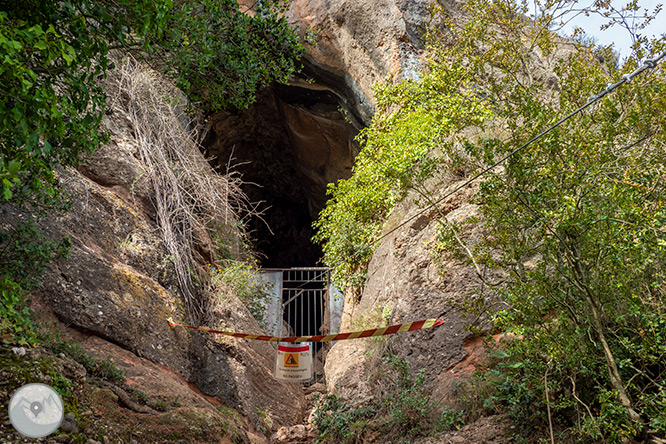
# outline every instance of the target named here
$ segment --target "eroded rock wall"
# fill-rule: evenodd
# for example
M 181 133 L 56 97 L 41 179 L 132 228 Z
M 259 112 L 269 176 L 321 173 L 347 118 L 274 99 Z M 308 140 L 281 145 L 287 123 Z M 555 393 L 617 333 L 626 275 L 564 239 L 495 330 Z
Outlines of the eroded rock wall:
M 438 400 L 455 405 L 454 389 L 462 377 L 469 376 L 482 349 L 467 327 L 475 322 L 484 329 L 484 320 L 463 316 L 462 304 L 479 299 L 485 284 L 477 275 L 474 268 L 464 261 L 446 257 L 437 257 L 433 245 L 436 241 L 438 226 L 437 218 L 443 217 L 460 222 L 479 215 L 479 208 L 472 202 L 478 183 L 461 190 L 439 204 L 438 208 L 423 212 L 416 196 L 409 196 L 395 208 L 385 225 L 384 232 L 389 234 L 378 243 L 369 265 L 367 281 L 360 297 L 348 295 L 341 330 L 358 329 L 436 317 L 444 318 L 445 324 L 437 329 L 392 336 L 384 340 L 368 339 L 336 342 L 326 358 L 325 373 L 329 389 L 347 399 L 363 400 L 371 395 L 371 383 L 383 353 L 388 352 L 406 359 L 413 371 L 424 369 L 430 390 Z M 292 3 L 292 18 L 303 29 L 317 29 L 317 46 L 306 55 L 310 65 L 325 73 L 336 73 L 348 90 L 359 96 L 348 101 L 360 104 L 358 114 L 366 121 L 374 108 L 373 83 L 387 79 L 416 79 L 422 66 L 423 32 L 428 29 L 444 30 L 443 13 L 459 24 L 466 21 L 459 1 L 390 0 L 374 1 L 333 0 L 329 1 L 297 0 Z M 553 71 L 556 61 L 562 59 L 568 50 L 563 39 L 560 47 L 547 57 L 535 51 L 531 54 L 532 74 L 535 81 L 553 89 L 557 89 L 557 78 Z M 429 187 L 436 199 L 467 180 L 444 171 Z M 461 235 L 470 246 L 481 238 L 480 223 L 474 223 Z M 433 5 L 440 7 L 439 14 L 431 15 Z M 500 280 L 502 276 L 489 274 L 490 281 Z
M 442 216 L 459 224 L 472 217 L 478 217 L 479 207 L 472 202 L 478 183 L 467 187 L 442 202 L 438 210 L 432 209 L 422 214 L 416 196 L 410 196 L 395 209 L 386 224 L 386 232 L 398 227 L 378 244 L 368 267 L 368 279 L 359 300 L 354 300 L 354 296 L 347 296 L 342 330 L 374 327 L 431 318 L 443 318 L 444 324 L 438 328 L 390 336 L 381 340 L 367 339 L 337 342 L 328 354 L 325 369 L 329 389 L 346 399 L 362 400 L 372 396 L 372 376 L 379 366 L 381 356 L 386 353 L 399 356 L 408 362 L 412 373 L 424 369 L 428 388 L 436 400 L 456 406 L 455 387 L 474 370 L 475 353 L 480 351 L 468 327 L 473 324 L 483 328 L 488 325 L 465 314 L 462 305 L 488 293 L 488 289 L 469 264 L 453 257 L 439 257 L 435 247 L 439 225 L 437 219 Z M 461 235 L 471 246 L 482 237 L 480 226 L 471 224 Z M 451 179 L 440 190 L 442 195 L 460 185 L 460 179 Z M 485 277 L 495 281 L 501 277 L 490 275 Z M 403 223 L 415 216 L 413 220 Z
M 49 307 L 53 314 L 70 329 L 101 338 L 126 350 L 128 354 L 166 366 L 206 395 L 220 403 L 237 409 L 253 422 L 259 421 L 261 416 L 269 415 L 275 427 L 296 422 L 302 414 L 303 395 L 298 387 L 272 379 L 274 352 L 268 344 L 221 339 L 199 332 L 169 328 L 167 318 L 188 321 L 171 258 L 162 240 L 155 216 L 153 187 L 147 179 L 148 171 L 141 161 L 138 148 L 139 141 L 130 124 L 130 117 L 117 107 L 111 107 L 103 123 L 110 131 L 110 142 L 87 157 L 78 169 L 67 169 L 60 172 L 59 179 L 72 204 L 71 212 L 50 214 L 41 225 L 47 237 L 54 239 L 70 236 L 72 244 L 68 257 L 50 264 L 34 296 L 37 302 Z M 221 304 L 218 321 L 238 331 L 260 331 L 258 325 L 244 305 L 231 294 Z M 2 218 L 5 222 L 31 216 L 4 206 Z M 190 155 L 202 156 L 196 149 Z M 119 363 L 126 360 L 118 356 Z
M 430 245 L 435 237 L 438 224 L 432 221 L 435 215 L 431 210 L 382 240 L 377 247 L 369 266 L 368 280 L 361 296 L 357 301 L 348 296 L 342 330 L 368 328 L 379 325 L 436 317 L 445 318 L 445 324 L 437 329 L 395 336 L 387 340 L 370 339 L 340 342 L 334 345 L 327 358 L 325 371 L 329 389 L 346 398 L 358 400 L 371 396 L 370 383 L 381 354 L 388 351 L 407 359 L 413 369 L 425 369 L 431 389 L 442 397 L 450 397 L 450 389 L 463 362 L 472 350 L 460 306 L 462 300 L 477 293 L 480 282 L 471 268 L 461 262 L 451 261 L 441 263 L 434 260 Z M 450 16 L 461 17 L 459 2 L 435 2 L 428 0 L 392 0 L 370 1 L 346 0 L 296 0 L 291 3 L 290 18 L 305 33 L 308 28 L 316 32 L 316 44 L 306 55 L 306 73 L 317 77 L 318 83 L 344 97 L 343 102 L 351 106 L 361 122 L 368 125 L 374 113 L 373 84 L 389 79 L 418 79 L 426 29 L 444 29 L 442 14 L 432 14 L 434 5 L 440 7 Z M 469 188 L 449 199 L 441 210 L 446 216 L 461 220 L 475 215 L 478 209 L 470 202 L 475 188 Z M 395 210 L 386 225 L 388 231 L 420 210 L 411 196 Z M 448 184 L 455 187 L 455 179 L 450 179 Z
M 297 26 L 303 36 L 309 30 L 316 35 L 316 43 L 306 54 L 306 73 L 311 73 L 319 83 L 335 91 L 365 124 L 369 123 L 374 112 L 373 84 L 386 80 L 389 74 L 399 78 L 418 78 L 418 71 L 421 66 L 420 57 L 423 46 L 424 33 L 428 27 L 443 27 L 442 21 L 431 17 L 430 11 L 435 2 L 427 0 L 295 0 L 291 2 L 289 14 L 291 22 Z M 438 2 L 448 11 L 456 11 L 456 1 Z

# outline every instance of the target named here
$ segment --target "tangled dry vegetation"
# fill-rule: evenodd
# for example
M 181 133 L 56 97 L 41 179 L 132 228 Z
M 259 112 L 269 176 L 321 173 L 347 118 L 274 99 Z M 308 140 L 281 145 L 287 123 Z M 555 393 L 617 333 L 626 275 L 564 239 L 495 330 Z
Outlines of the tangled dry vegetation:
M 242 182 L 239 176 L 228 171 L 225 175 L 216 173 L 199 152 L 199 141 L 202 137 L 201 125 L 187 114 L 182 93 L 173 86 L 161 79 L 155 71 L 128 56 L 116 61 L 116 68 L 110 72 L 105 87 L 112 105 L 123 112 L 130 119 L 130 125 L 146 175 L 154 191 L 154 205 L 163 240 L 174 265 L 191 321 L 204 321 L 210 302 L 207 270 L 202 264 L 215 262 L 217 245 L 210 239 L 223 239 L 227 253 L 236 258 L 248 256 L 241 214 L 246 216 L 257 212 L 256 206 L 249 202 L 240 187 Z

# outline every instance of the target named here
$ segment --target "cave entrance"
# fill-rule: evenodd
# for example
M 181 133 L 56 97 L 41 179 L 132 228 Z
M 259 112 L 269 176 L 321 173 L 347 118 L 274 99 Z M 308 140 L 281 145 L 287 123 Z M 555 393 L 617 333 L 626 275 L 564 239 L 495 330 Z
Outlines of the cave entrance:
M 322 255 L 321 247 L 312 243 L 311 239 L 314 234 L 312 223 L 325 206 L 327 186 L 351 175 L 354 159 L 359 149 L 355 137 L 361 126 L 350 111 L 344 111 L 343 100 L 329 89 L 301 81 L 286 85 L 276 85 L 260 93 L 255 104 L 239 112 L 220 112 L 209 116 L 209 132 L 203 143 L 205 155 L 219 172 L 226 173 L 229 167 L 242 175 L 242 189 L 252 202 L 258 202 L 263 215 L 247 218 L 247 227 L 255 250 L 259 252 L 261 267 L 274 268 L 309 267 L 318 265 Z
M 354 111 L 354 106 L 347 106 L 346 93 L 337 93 L 335 84 L 344 84 L 344 80 L 332 78 L 319 84 L 293 78 L 291 85 L 275 85 L 261 92 L 252 106 L 239 112 L 219 112 L 208 117 L 208 135 L 203 143 L 204 155 L 211 160 L 212 166 L 221 173 L 227 173 L 230 168 L 242 175 L 242 188 L 250 201 L 260 203 L 261 215 L 247 218 L 247 228 L 254 248 L 260 255 L 261 266 L 273 287 L 264 320 L 264 328 L 273 336 L 321 334 L 323 330 L 334 334 L 338 331 L 344 296 L 330 285 L 330 269 L 316 268 L 322 257 L 321 247 L 311 241 L 314 234 L 312 224 L 326 204 L 328 185 L 351 176 L 354 160 L 360 149 L 355 137 L 363 126 L 362 120 Z M 314 344 L 315 372 L 321 373 L 324 358 L 328 345 Z
M 316 267 L 298 267 L 286 269 L 266 269 L 262 270 L 268 281 L 272 281 L 271 299 L 267 303 L 264 318 L 264 325 L 268 327 L 270 334 L 274 336 L 307 336 L 339 333 L 344 300 L 344 295 L 331 284 L 330 276 L 331 272 L 330 268 Z M 320 380 L 323 375 L 323 363 L 332 343 L 312 343 L 314 383 Z

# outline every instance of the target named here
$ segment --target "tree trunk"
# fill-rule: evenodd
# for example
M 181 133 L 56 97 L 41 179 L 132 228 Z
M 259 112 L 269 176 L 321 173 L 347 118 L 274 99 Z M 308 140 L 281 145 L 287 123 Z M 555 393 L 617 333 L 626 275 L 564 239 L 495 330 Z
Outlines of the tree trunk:
M 592 311 L 595 331 L 603 349 L 609 374 L 610 381 L 612 386 L 618 393 L 618 397 L 621 404 L 626 410 L 631 420 L 637 422 L 641 422 L 641 417 L 634 409 L 631 401 L 627 393 L 612 352 L 606 340 L 601 319 L 601 315 L 597 306 L 588 294 L 586 299 Z

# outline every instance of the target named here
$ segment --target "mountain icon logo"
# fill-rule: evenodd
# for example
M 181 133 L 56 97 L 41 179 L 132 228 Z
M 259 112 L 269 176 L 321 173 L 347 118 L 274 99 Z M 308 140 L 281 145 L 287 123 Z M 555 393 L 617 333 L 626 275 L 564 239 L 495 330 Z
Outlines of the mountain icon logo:
M 49 385 L 38 383 L 32 383 L 21 387 L 13 394 L 9 404 L 9 418 L 12 425 L 20 434 L 32 438 L 41 438 L 49 435 L 58 429 L 64 417 L 64 406 L 60 395 Z

